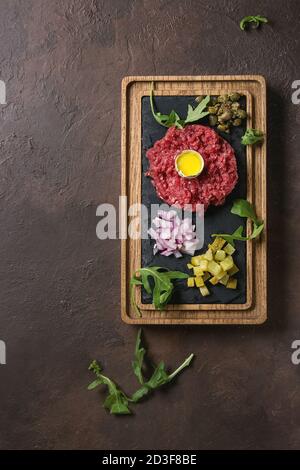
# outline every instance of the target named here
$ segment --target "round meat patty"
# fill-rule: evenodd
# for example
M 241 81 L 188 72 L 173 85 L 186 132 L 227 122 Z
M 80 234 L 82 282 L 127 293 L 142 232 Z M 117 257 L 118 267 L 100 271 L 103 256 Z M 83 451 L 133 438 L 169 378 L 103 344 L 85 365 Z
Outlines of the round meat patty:
M 224 204 L 226 196 L 230 194 L 238 181 L 237 164 L 234 151 L 231 145 L 210 128 L 202 125 L 188 125 L 184 129 L 170 128 L 162 139 L 155 142 L 154 146 L 146 152 L 150 163 L 147 175 L 151 177 L 158 196 L 167 203 L 182 208 L 187 204 L 191 205 L 194 212 L 197 204 L 203 204 L 206 211 L 210 204 L 217 206 Z M 175 167 L 175 158 L 178 153 L 187 149 L 191 149 L 200 153 L 204 160 L 205 165 L 202 173 L 197 178 L 189 179 L 179 176 Z

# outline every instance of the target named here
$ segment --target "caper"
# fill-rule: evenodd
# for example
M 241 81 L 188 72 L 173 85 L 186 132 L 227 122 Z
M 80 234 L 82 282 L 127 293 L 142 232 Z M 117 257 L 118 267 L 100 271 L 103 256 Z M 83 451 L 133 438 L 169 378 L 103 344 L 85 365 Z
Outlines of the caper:
M 223 103 L 227 101 L 228 101 L 228 95 L 226 94 L 224 95 L 219 95 L 218 98 L 218 102 Z
M 203 100 L 204 96 L 202 95 L 200 95 L 196 97 L 195 100 L 195 101 L 199 103 Z
M 243 119 L 244 119 L 248 116 L 247 115 L 246 111 L 242 109 L 238 109 L 236 112 L 237 117 Z
M 217 108 L 214 106 L 209 106 L 208 108 L 208 112 L 211 114 L 216 114 L 217 112 Z
M 237 102 L 233 102 L 231 106 L 231 109 L 236 111 L 237 110 L 240 108 L 240 104 Z
M 229 111 L 225 111 L 222 115 L 219 116 L 219 121 L 227 121 L 231 119 L 232 115 L 233 114 Z
M 247 114 L 245 110 L 240 108 L 240 104 L 238 101 L 241 97 L 240 93 L 234 92 L 229 95 L 225 94 L 211 97 L 210 104 L 208 108 L 209 116 L 209 124 L 212 126 L 217 126 L 218 130 L 224 132 L 229 133 L 231 126 L 240 126 L 242 123 L 242 119 L 246 118 Z
M 235 93 L 231 93 L 229 96 L 229 99 L 233 102 L 235 102 L 239 100 L 240 98 L 240 94 L 236 92 Z
M 223 112 L 230 112 L 231 114 L 231 106 L 226 103 L 225 102 L 222 106 Z
M 235 126 L 240 126 L 242 122 L 242 120 L 238 118 L 237 118 L 233 120 L 232 125 Z
M 209 123 L 211 126 L 215 126 L 217 123 L 218 122 L 217 117 L 216 115 L 211 115 L 213 114 L 209 115 Z
M 220 131 L 225 132 L 227 132 L 229 130 L 227 125 L 225 124 L 219 124 L 217 127 Z

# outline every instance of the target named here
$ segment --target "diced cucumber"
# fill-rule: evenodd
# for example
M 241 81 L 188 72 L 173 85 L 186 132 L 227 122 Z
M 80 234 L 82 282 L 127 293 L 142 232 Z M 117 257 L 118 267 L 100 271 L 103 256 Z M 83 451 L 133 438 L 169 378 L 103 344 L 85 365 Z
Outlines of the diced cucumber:
M 214 253 L 222 248 L 226 242 L 223 238 L 220 237 L 216 237 L 211 245 L 210 243 L 209 246 L 209 247 L 212 251 Z
M 219 281 L 219 283 L 225 286 L 226 286 L 229 279 L 229 275 L 227 274 L 225 274 Z
M 196 287 L 200 287 L 204 286 L 204 281 L 202 277 L 200 276 L 195 278 L 195 283 Z
M 214 256 L 215 261 L 221 261 L 225 259 L 226 255 L 225 251 L 223 250 L 217 250 L 216 254 L 215 252 L 215 258 Z
M 206 286 L 205 284 L 204 286 L 200 287 L 199 290 L 202 296 L 206 296 L 210 295 L 210 293 L 207 287 Z
M 195 266 L 197 267 L 193 267 L 194 275 L 197 276 L 203 276 L 203 271 L 200 266 Z
M 214 260 L 213 259 L 213 253 L 211 249 L 209 248 L 204 255 L 204 259 L 208 261 Z
M 219 263 L 224 271 L 227 271 L 233 267 L 234 265 L 233 259 L 231 255 L 228 255 L 224 260 Z
M 194 266 L 199 266 L 200 260 L 200 256 L 195 256 L 191 258 L 191 264 Z
M 239 268 L 234 264 L 232 268 L 229 270 L 228 269 L 228 273 L 231 277 L 232 276 L 238 272 L 239 272 Z
M 199 266 L 203 271 L 207 271 L 208 267 L 208 265 L 209 261 L 205 259 L 206 260 L 202 259 L 204 260 L 200 260 Z
M 188 268 L 193 270 L 194 277 L 189 277 L 187 280 L 188 287 L 195 287 L 199 288 L 201 295 L 206 296 L 210 295 L 210 293 L 205 283 L 208 279 L 212 286 L 220 284 L 230 289 L 237 289 L 237 279 L 232 277 L 235 274 L 239 271 L 239 269 L 234 262 L 232 255 L 235 251 L 235 249 L 230 243 L 226 243 L 224 239 L 220 237 L 216 237 L 211 245 L 210 243 L 207 250 L 204 254 L 193 256 L 187 266 Z
M 226 254 L 231 255 L 237 250 L 229 243 L 224 247 L 223 251 L 224 250 Z
M 221 268 L 221 270 L 216 276 L 219 281 L 222 277 L 225 277 L 223 276 L 227 273 Z
M 221 269 L 221 267 L 217 262 L 213 261 L 209 261 L 208 264 L 208 271 L 214 276 L 218 275 L 220 273 Z
M 226 285 L 226 288 L 235 289 L 237 288 L 237 279 L 235 278 L 229 278 L 229 279 Z

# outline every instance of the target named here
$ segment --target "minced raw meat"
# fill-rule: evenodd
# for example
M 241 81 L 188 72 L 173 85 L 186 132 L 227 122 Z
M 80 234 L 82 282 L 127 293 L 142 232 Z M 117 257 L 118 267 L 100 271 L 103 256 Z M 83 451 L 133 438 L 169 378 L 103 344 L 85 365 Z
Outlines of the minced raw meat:
M 217 206 L 223 204 L 227 195 L 231 193 L 238 180 L 237 165 L 234 151 L 230 144 L 210 128 L 202 125 L 188 125 L 184 129 L 170 128 L 162 139 L 155 142 L 154 146 L 146 152 L 150 163 L 147 175 L 151 177 L 158 196 L 167 203 L 182 208 L 187 204 L 191 204 L 194 212 L 197 204 L 204 204 L 205 211 L 210 204 Z M 205 165 L 203 171 L 198 177 L 191 179 L 184 178 L 178 175 L 175 166 L 175 158 L 182 150 L 193 149 L 202 155 Z

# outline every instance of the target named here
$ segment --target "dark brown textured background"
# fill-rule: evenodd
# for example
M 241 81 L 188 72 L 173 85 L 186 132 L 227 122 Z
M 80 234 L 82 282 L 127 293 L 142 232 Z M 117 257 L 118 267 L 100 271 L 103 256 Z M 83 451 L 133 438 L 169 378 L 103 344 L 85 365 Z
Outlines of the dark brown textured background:
M 1 292 L 0 313 L 0 338 L 7 342 L 7 366 L 0 366 L 0 448 L 64 449 L 68 448 L 135 449 L 300 448 L 300 368 L 291 364 L 291 342 L 300 337 L 299 180 L 299 145 L 300 107 L 291 103 L 291 82 L 300 78 L 299 1 L 159 0 L 2 0 L 0 15 L 0 76 L 7 84 L 7 106 L 0 105 L 0 224 L 1 228 L 0 259 Z M 179 378 L 176 385 L 160 391 L 142 405 L 137 406 L 135 416 L 118 418 L 107 414 L 101 407 L 101 391 L 87 392 L 86 387 L 92 377 L 86 368 L 93 357 L 100 360 L 107 374 L 115 378 L 129 392 L 133 391 L 134 381 L 130 367 L 137 329 L 120 323 L 120 245 L 117 240 L 99 241 L 95 235 L 97 205 L 103 202 L 117 204 L 120 191 L 120 80 L 128 74 L 264 74 L 268 88 L 269 322 L 261 327 L 236 327 L 146 328 L 146 339 L 154 359 L 163 359 L 171 366 L 175 366 L 192 351 L 197 355 L 192 367 Z M 238 22 L 246 13 L 267 15 L 272 22 L 259 30 L 246 33 L 239 30 Z

